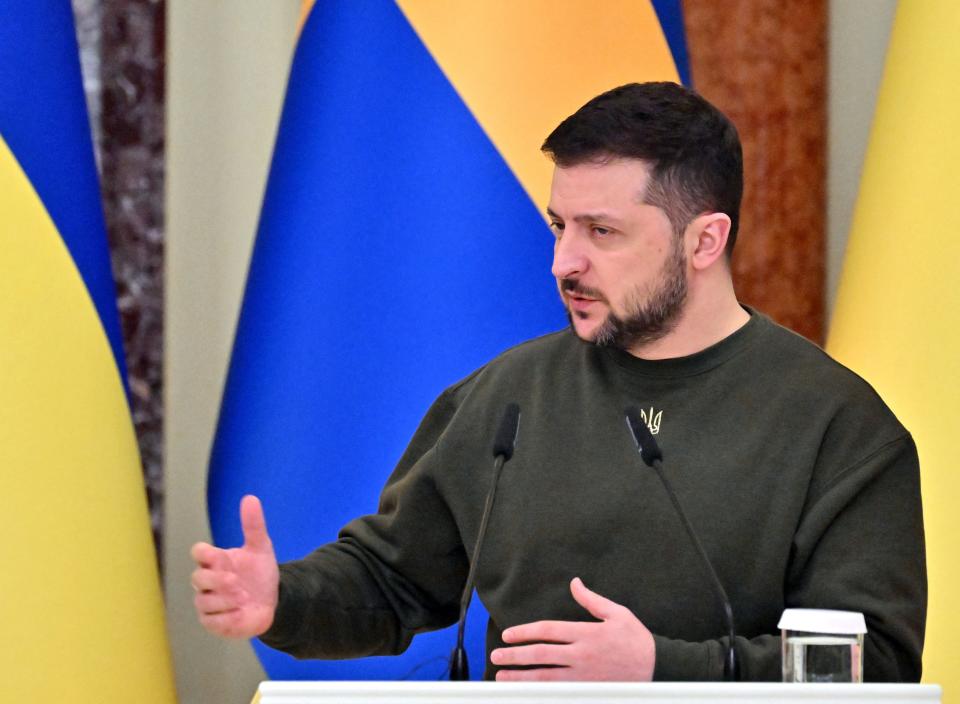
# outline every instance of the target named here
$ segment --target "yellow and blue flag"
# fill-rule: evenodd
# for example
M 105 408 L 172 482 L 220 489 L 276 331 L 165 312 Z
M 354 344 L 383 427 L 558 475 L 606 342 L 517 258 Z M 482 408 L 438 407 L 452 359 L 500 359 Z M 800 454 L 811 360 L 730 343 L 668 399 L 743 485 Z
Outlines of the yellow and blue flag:
M 378 493 L 432 399 L 444 388 L 510 346 L 567 324 L 550 272 L 553 238 L 544 221 L 552 166 L 538 150 L 544 138 L 563 119 L 596 94 L 628 82 L 686 78 L 686 55 L 678 0 L 435 2 L 431 0 L 372 0 L 368 2 L 318 2 L 308 7 L 294 58 L 213 449 L 208 490 L 213 536 L 219 545 L 240 544 L 237 504 L 244 493 L 261 495 L 280 560 L 293 559 L 336 537 L 338 529 L 356 515 L 376 511 Z M 277 679 L 435 679 L 442 676 L 455 634 L 448 631 L 418 636 L 404 657 L 345 662 L 302 662 L 253 643 L 270 676 Z M 471 614 L 468 646 L 475 676 L 483 674 L 485 617 L 479 608 Z
M 957 421 L 960 404 L 960 329 L 957 324 L 960 301 L 960 239 L 951 231 L 960 184 L 957 166 L 960 161 L 960 44 L 956 41 L 960 22 L 960 5 L 953 0 L 927 0 L 899 5 L 896 13 L 827 348 L 837 358 L 870 380 L 915 438 L 920 459 L 929 585 L 929 603 L 924 660 L 924 681 L 944 685 L 945 701 L 960 702 L 960 613 L 955 602 L 960 585 L 960 513 L 960 475 L 957 471 Z
M 0 4 L 0 471 L 3 477 L 4 527 L 0 534 L 0 622 L 2 626 L 0 701 L 172 703 L 175 699 L 159 582 L 139 459 L 125 390 L 120 331 L 70 3 L 63 0 L 14 0 Z

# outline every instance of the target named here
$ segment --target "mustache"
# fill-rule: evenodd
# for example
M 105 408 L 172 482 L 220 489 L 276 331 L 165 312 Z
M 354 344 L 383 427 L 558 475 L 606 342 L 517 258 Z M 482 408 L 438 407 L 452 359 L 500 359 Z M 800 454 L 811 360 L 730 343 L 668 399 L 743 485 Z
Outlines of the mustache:
M 559 285 L 561 292 L 567 293 L 597 300 L 605 301 L 603 294 L 597 289 L 592 288 L 580 285 L 577 279 L 563 278 L 559 280 Z

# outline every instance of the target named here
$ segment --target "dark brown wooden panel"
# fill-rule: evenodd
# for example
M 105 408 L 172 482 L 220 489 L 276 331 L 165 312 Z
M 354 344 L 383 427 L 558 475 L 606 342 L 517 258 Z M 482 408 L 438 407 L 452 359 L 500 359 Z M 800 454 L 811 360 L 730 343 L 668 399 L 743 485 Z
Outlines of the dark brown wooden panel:
M 727 114 L 738 127 L 744 147 L 745 187 L 740 236 L 734 256 L 734 277 L 740 299 L 820 344 L 824 338 L 825 292 L 826 0 L 683 0 L 694 88 Z

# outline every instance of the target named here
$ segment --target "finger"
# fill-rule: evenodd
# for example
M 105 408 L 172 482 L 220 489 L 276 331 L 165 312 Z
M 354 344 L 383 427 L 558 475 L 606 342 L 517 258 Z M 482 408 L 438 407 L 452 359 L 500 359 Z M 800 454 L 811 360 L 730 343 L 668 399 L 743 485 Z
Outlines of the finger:
M 217 592 L 227 594 L 235 591 L 237 582 L 236 575 L 231 572 L 199 568 L 191 574 L 191 583 L 196 592 Z
M 537 641 L 545 641 L 555 643 L 571 643 L 583 634 L 585 626 L 591 625 L 580 622 L 555 621 L 540 621 L 511 627 L 502 632 L 502 640 L 506 643 L 519 643 Z
M 625 607 L 602 596 L 588 589 L 578 576 L 571 581 L 571 591 L 573 598 L 593 616 L 601 620 L 607 620 L 619 614 Z
M 530 645 L 499 648 L 492 651 L 491 656 L 491 662 L 496 665 L 570 665 L 572 657 L 570 645 L 563 645 L 539 643 Z
M 573 679 L 571 669 L 567 667 L 558 667 L 554 668 L 543 668 L 524 670 L 499 670 L 496 675 L 496 681 L 568 681 Z
M 191 549 L 191 557 L 201 568 L 220 569 L 226 569 L 232 564 L 225 550 L 220 549 L 210 544 L 201 542 L 194 545 Z
M 238 599 L 234 596 L 216 592 L 202 592 L 196 594 L 194 598 L 194 604 L 198 613 L 202 615 L 210 615 L 232 611 L 240 607 Z
M 272 545 L 268 533 L 261 503 L 257 496 L 247 495 L 241 500 L 240 511 L 241 524 L 244 538 L 244 546 L 257 551 L 272 551 Z

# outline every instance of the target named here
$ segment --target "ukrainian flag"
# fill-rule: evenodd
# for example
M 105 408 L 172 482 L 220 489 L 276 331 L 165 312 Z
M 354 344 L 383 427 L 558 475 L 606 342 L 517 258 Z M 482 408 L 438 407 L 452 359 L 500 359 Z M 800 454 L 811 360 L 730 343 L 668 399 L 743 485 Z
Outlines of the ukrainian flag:
M 70 3 L 63 0 L 9 0 L 0 5 L 0 471 L 3 475 L 4 519 L 0 539 L 0 622 L 2 626 L 0 702 L 174 702 L 175 696 L 163 620 L 163 608 L 139 459 L 123 382 L 124 369 L 119 326 Z
M 566 325 L 550 272 L 553 238 L 544 222 L 552 165 L 538 150 L 545 136 L 564 118 L 597 93 L 628 82 L 677 79 L 687 74 L 679 2 L 552 0 L 457 2 L 371 0 L 367 2 L 320 2 L 308 7 L 295 55 L 241 313 L 211 461 L 208 497 L 214 538 L 222 546 L 242 543 L 236 508 L 243 493 L 261 495 L 280 560 L 294 559 L 336 536 L 338 528 L 357 515 L 376 511 L 378 493 L 432 399 L 444 388 L 512 345 Z M 455 634 L 448 631 L 418 636 L 405 656 L 343 663 L 302 662 L 253 643 L 270 676 L 276 679 L 435 679 L 442 676 Z M 485 615 L 477 610 L 468 629 L 474 676 L 483 674 Z
M 924 657 L 924 681 L 944 685 L 945 701 L 960 702 L 960 611 L 957 606 L 960 571 L 957 543 L 960 538 L 960 478 L 957 471 L 957 421 L 960 404 L 960 330 L 958 324 L 960 265 L 960 241 L 952 230 L 960 184 L 957 166 L 960 161 L 960 43 L 960 5 L 954 0 L 928 0 L 901 4 L 896 13 L 828 344 L 831 354 L 870 380 L 915 438 L 920 459 L 929 584 L 929 606 Z

